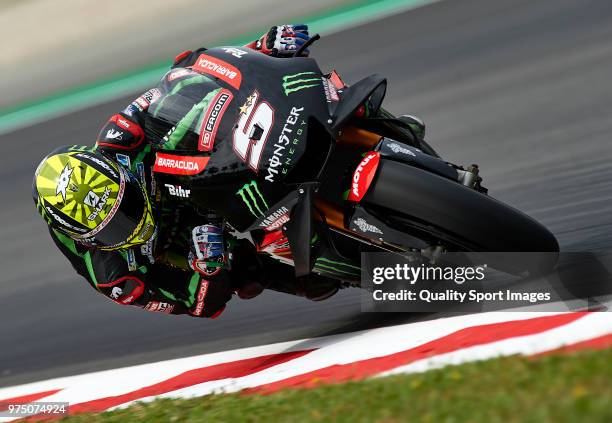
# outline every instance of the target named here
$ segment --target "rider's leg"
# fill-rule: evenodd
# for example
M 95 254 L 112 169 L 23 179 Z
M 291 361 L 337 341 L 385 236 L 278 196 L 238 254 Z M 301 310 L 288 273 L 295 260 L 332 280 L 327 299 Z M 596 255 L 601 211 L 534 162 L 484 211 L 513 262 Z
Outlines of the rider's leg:
M 313 274 L 298 278 L 295 277 L 294 270 L 292 266 L 280 262 L 269 256 L 265 256 L 261 258 L 265 272 L 263 285 L 268 289 L 293 295 L 304 297 L 313 301 L 320 301 L 328 298 L 335 294 L 340 288 L 340 281 L 319 275 Z

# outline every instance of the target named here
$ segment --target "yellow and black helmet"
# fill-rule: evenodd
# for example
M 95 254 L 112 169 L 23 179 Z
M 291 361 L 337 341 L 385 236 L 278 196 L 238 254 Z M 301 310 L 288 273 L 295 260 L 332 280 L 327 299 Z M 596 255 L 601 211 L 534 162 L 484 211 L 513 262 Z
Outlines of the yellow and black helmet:
M 58 148 L 43 159 L 35 172 L 33 183 L 33 196 L 39 212 L 51 228 L 67 235 L 77 241 L 106 250 L 113 250 L 132 247 L 147 242 L 155 232 L 155 227 L 150 202 L 145 189 L 139 180 L 129 170 L 90 148 L 79 146 Z

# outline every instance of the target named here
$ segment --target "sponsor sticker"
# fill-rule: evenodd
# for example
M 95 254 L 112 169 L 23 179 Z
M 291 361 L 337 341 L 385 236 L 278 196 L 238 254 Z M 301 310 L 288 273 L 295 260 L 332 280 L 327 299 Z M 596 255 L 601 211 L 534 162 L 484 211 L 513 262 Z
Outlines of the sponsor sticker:
M 168 314 L 172 312 L 174 308 L 174 305 L 165 302 L 153 301 L 149 301 L 144 308 L 145 310 L 153 312 L 159 312 Z
M 165 184 L 165 187 L 168 188 L 169 192 L 170 195 L 185 198 L 189 198 L 190 194 L 190 190 L 188 189 L 184 189 L 182 186 L 178 185 Z
M 117 122 L 117 125 L 127 130 L 132 131 L 132 125 L 134 125 L 127 120 L 120 117 L 117 117 L 116 124 Z
M 80 232 L 82 233 L 86 231 L 85 229 L 79 228 L 72 225 L 67 222 L 54 212 L 49 206 L 44 206 L 47 211 L 53 218 L 55 220 L 60 224 L 68 228 L 73 231 Z
M 121 287 L 115 286 L 117 287 L 113 287 L 111 292 L 110 297 L 113 299 L 118 299 L 123 293 L 123 291 Z
M 263 227 L 267 230 L 270 231 L 277 229 L 285 223 L 289 221 L 289 210 L 286 206 L 282 206 L 263 220 L 258 226 Z
M 294 135 L 295 126 L 300 120 L 300 116 L 305 107 L 294 107 L 293 106 L 286 120 L 280 135 L 278 139 L 275 143 L 273 153 L 268 160 L 269 164 L 267 170 L 268 173 L 264 179 L 270 182 L 275 182 L 275 177 L 279 172 L 279 167 L 283 174 L 288 173 L 284 169 L 293 162 L 293 155 L 295 152 L 295 147 L 300 141 L 299 136 L 303 131 L 300 127 Z M 303 119 L 300 126 L 307 124 Z M 291 157 L 285 157 L 286 152 Z
M 56 195 L 61 194 L 64 202 L 66 201 L 66 193 L 74 168 L 71 168 L 69 164 L 67 163 L 61 173 L 56 186 Z
M 204 300 L 206 296 L 208 288 L 209 282 L 205 280 L 202 280 L 201 283 L 200 288 L 198 292 L 196 300 L 196 304 L 192 314 L 196 316 L 200 316 L 202 313 L 204 309 Z
M 103 210 L 111 194 L 111 189 L 107 186 L 101 198 L 95 193 L 93 191 L 89 191 L 84 200 L 84 203 L 93 208 L 93 212 L 88 216 L 88 220 L 92 221 L 96 219 L 101 211 Z
M 289 96 L 289 94 L 303 90 L 309 88 L 317 87 L 321 81 L 315 72 L 302 72 L 300 73 L 292 74 L 283 76 L 282 81 L 282 85 L 285 96 Z
M 201 151 L 211 151 L 214 145 L 215 138 L 222 118 L 229 104 L 232 100 L 233 96 L 229 90 L 223 89 L 216 95 L 207 111 L 203 120 L 199 138 L 198 149 Z
M 155 229 L 155 231 L 148 241 L 143 245 L 140 248 L 141 254 L 147 257 L 150 263 L 150 264 L 154 264 L 156 260 L 155 261 L 154 252 L 154 242 L 156 238 L 157 234 L 157 229 Z
M 362 232 L 367 233 L 365 232 L 370 232 L 382 235 L 383 233 L 379 228 L 369 223 L 362 218 L 360 218 L 362 217 L 358 218 L 353 222 L 356 227 Z
M 337 90 L 341 90 L 345 88 L 347 86 L 339 75 L 334 69 L 330 74 L 329 77 L 330 82 L 332 83 Z
M 140 108 L 140 110 L 144 111 L 145 110 L 148 108 L 149 104 L 142 96 L 140 97 L 139 97 L 135 100 L 137 104 Z
M 122 112 L 129 116 L 132 116 L 139 111 L 139 107 L 136 106 L 135 103 L 132 103 L 126 107 Z
M 140 162 L 136 164 L 137 172 L 139 179 L 142 185 L 142 187 L 146 188 L 147 185 L 146 180 L 144 165 L 144 163 Z
M 262 218 L 269 207 L 260 190 L 256 181 L 252 179 L 252 181 L 242 186 L 236 193 L 245 204 L 252 215 L 257 218 Z
M 123 138 L 123 132 L 121 131 L 116 130 L 112 128 L 107 131 L 106 136 L 105 138 L 111 140 L 113 139 L 118 140 L 122 140 Z
M 227 53 L 239 59 L 243 56 L 248 54 L 248 52 L 235 47 L 224 47 L 223 50 Z
M 357 167 L 353 175 L 351 189 L 349 193 L 348 200 L 358 202 L 363 198 L 373 179 L 380 159 L 380 154 L 377 152 L 368 152 Z
M 100 200 L 100 198 L 95 192 L 90 190 L 84 199 L 84 203 L 89 206 L 93 208 L 95 208 Z
M 407 148 L 395 143 L 390 143 L 389 145 L 388 143 L 388 148 L 395 153 L 400 153 L 411 156 L 416 157 L 416 155 L 414 152 Z
M 234 66 L 222 60 L 202 53 L 198 58 L 193 66 L 193 70 L 207 74 L 220 79 L 230 85 L 237 90 L 240 89 L 242 78 L 241 72 Z
M 153 88 L 142 95 L 136 99 L 134 103 L 139 107 L 140 111 L 147 110 L 150 104 L 154 102 L 161 97 L 161 93 L 159 89 Z
M 196 75 L 197 73 L 190 69 L 182 68 L 178 68 L 180 69 L 173 70 L 168 73 L 167 80 L 168 81 L 170 82 L 176 79 L 191 75 Z
M 124 166 L 129 169 L 131 165 L 131 160 L 129 156 L 128 155 L 120 154 L 116 154 L 116 158 L 118 162 Z
M 153 168 L 154 172 L 181 175 L 195 175 L 201 173 L 205 168 L 210 158 L 208 157 L 198 157 L 173 155 L 162 153 L 156 153 L 155 163 Z
M 96 157 L 91 156 L 83 153 L 77 153 L 76 156 L 77 157 L 90 160 L 94 162 L 102 167 L 108 171 L 113 177 L 117 178 L 118 176 L 115 170 L 113 169 L 106 163 Z
M 340 99 L 336 88 L 331 81 L 330 82 L 326 77 L 322 78 L 323 86 L 326 98 L 326 101 L 329 103 L 334 102 L 338 102 Z
M 126 254 L 127 262 L 129 271 L 135 271 L 138 269 L 138 265 L 136 260 L 135 253 L 133 249 L 129 249 Z

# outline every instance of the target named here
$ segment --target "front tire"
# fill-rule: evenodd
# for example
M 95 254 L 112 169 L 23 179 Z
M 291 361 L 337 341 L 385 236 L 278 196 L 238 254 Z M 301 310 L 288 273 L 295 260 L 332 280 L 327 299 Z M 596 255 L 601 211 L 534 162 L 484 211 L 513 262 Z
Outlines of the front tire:
M 559 247 L 556 238 L 547 228 L 523 213 L 495 199 L 453 181 L 406 164 L 389 160 L 381 160 L 376 175 L 362 203 L 364 207 L 378 210 L 378 216 L 386 215 L 388 223 L 398 217 L 403 222 L 402 226 L 411 226 L 418 231 L 425 231 L 437 238 L 459 250 L 489 253 L 513 253 L 511 254 L 488 254 L 485 256 L 494 261 L 490 265 L 498 269 L 512 273 L 527 271 L 531 274 L 546 273 L 553 269 L 557 262 Z

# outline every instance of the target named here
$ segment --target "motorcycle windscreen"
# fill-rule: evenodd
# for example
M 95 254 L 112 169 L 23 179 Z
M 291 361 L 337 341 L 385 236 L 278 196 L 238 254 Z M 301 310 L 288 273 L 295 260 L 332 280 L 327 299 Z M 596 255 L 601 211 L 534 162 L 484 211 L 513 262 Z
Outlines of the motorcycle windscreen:
M 235 112 L 235 106 L 232 101 L 233 94 L 227 89 L 220 86 L 214 79 L 186 68 L 175 68 L 166 74 L 161 80 L 157 87 L 159 91 L 159 97 L 151 103 L 145 115 L 145 130 L 147 138 L 161 149 L 168 150 L 199 151 L 209 151 L 213 149 L 214 138 L 222 138 L 227 128 L 220 128 L 221 116 Z

